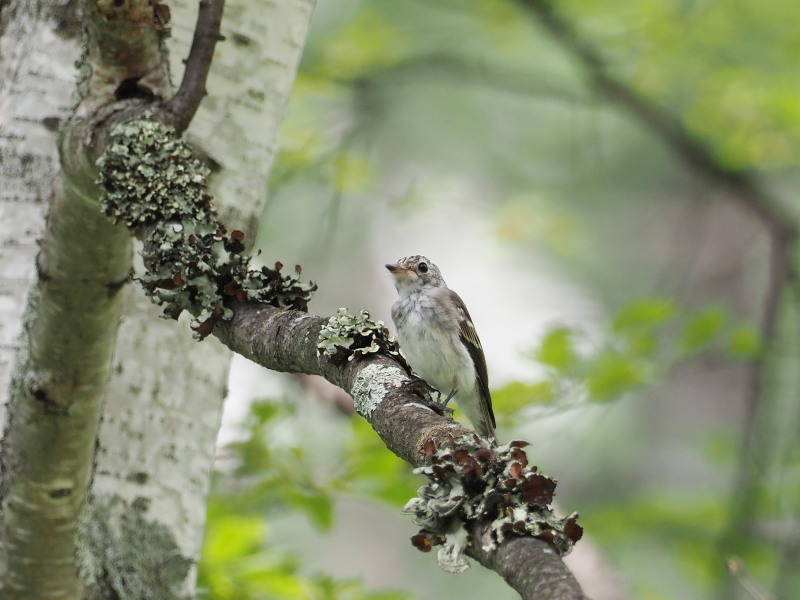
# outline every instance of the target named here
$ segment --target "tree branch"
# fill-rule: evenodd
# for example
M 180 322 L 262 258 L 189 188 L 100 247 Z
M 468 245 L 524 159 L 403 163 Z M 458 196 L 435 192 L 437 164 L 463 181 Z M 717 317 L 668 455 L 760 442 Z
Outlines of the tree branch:
M 518 537 L 510 539 L 493 552 L 485 552 L 479 543 L 473 545 L 468 553 L 485 567 L 495 571 L 503 577 L 512 588 L 519 592 L 523 600 L 587 600 L 566 565 L 547 543 L 541 540 L 529 537 Z M 474 526 L 471 534 L 474 540 L 480 540 L 488 536 L 487 525 Z
M 780 231 L 789 237 L 796 234 L 790 220 L 785 213 L 763 187 L 756 173 L 750 170 L 734 170 L 722 165 L 706 144 L 687 130 L 678 118 L 655 104 L 621 80 L 612 75 L 608 65 L 600 52 L 577 33 L 572 26 L 558 11 L 550 0 L 517 0 L 518 4 L 534 18 L 581 64 L 588 74 L 590 83 L 601 93 L 627 110 L 671 147 L 689 166 L 713 182 L 731 191 L 733 197 L 764 222 L 768 228 Z
M 572 517 L 557 519 L 549 506 L 555 483 L 529 466 L 520 444 L 491 449 L 483 446 L 473 431 L 440 414 L 440 407 L 426 398 L 420 380 L 411 377 L 387 331 L 364 316 L 357 318 L 342 312 L 328 320 L 303 312 L 316 285 L 301 283 L 295 275 L 282 275 L 280 263 L 274 268 L 249 269 L 240 230 L 228 235 L 224 226 L 217 222 L 201 166 L 185 144 L 175 139 L 174 132 L 155 122 L 140 120 L 120 125 L 112 134 L 112 142 L 98 164 L 106 194 L 103 201 L 105 212 L 144 237 L 142 258 L 147 272 L 140 280 L 148 294 L 173 318 L 186 309 L 196 316 L 192 326 L 198 338 L 212 333 L 230 348 L 262 366 L 278 371 L 321 375 L 352 395 L 357 412 L 366 418 L 390 450 L 414 466 L 435 465 L 432 469 L 444 479 L 466 477 L 474 489 L 451 498 L 462 506 L 461 528 L 476 521 L 494 523 L 498 528 L 473 541 L 472 552 L 491 546 L 500 554 L 478 554 L 529 599 L 581 598 L 580 587 L 563 564 L 555 570 L 547 544 L 509 545 L 521 531 L 546 539 L 564 553 L 583 532 Z M 542 596 L 542 586 L 532 584 L 533 579 L 554 582 L 553 573 L 558 573 L 559 589 L 568 590 L 571 596 Z M 440 536 L 427 545 L 450 544 L 460 553 L 466 548 Z M 466 504 L 475 497 L 483 503 L 479 511 Z M 136 174 L 141 171 L 153 174 L 145 181 Z M 520 516 L 531 529 L 518 529 Z M 507 564 L 512 558 L 523 563 Z M 452 512 L 442 516 L 456 519 Z
M 517 0 L 518 4 L 547 29 L 553 36 L 585 68 L 593 87 L 626 110 L 659 136 L 692 169 L 729 192 L 728 198 L 739 203 L 762 223 L 769 237 L 768 280 L 760 315 L 760 332 L 763 342 L 762 358 L 751 362 L 749 380 L 744 399 L 746 413 L 739 461 L 728 522 L 719 542 L 720 550 L 727 555 L 737 548 L 736 542 L 748 529 L 748 524 L 753 518 L 754 499 L 760 491 L 759 474 L 754 467 L 754 459 L 759 453 L 756 427 L 759 413 L 764 410 L 764 357 L 774 344 L 780 306 L 788 284 L 797 285 L 798 275 L 792 260 L 792 249 L 798 237 L 798 229 L 793 218 L 779 205 L 764 186 L 756 172 L 751 169 L 733 170 L 721 163 L 704 141 L 688 131 L 679 119 L 612 75 L 600 52 L 578 34 L 558 12 L 551 0 Z M 729 589 L 722 592 L 726 597 L 730 595 Z
M 206 93 L 206 80 L 210 69 L 216 43 L 223 39 L 220 33 L 220 28 L 225 0 L 200 0 L 198 16 L 193 39 L 182 81 L 176 94 L 165 104 L 164 109 L 171 117 L 171 123 L 179 133 L 184 131 L 189 125 Z
M 384 355 L 373 355 L 357 358 L 338 366 L 318 355 L 316 340 L 328 320 L 296 311 L 286 311 L 271 306 L 233 303 L 231 307 L 234 313 L 231 321 L 221 321 L 215 327 L 213 334 L 234 351 L 267 368 L 278 371 L 321 375 L 350 394 L 359 413 L 368 420 L 389 450 L 414 466 L 426 465 L 429 459 L 423 450 L 426 444 L 445 446 L 455 437 L 473 432 L 449 418 L 436 413 L 411 385 L 414 381 L 396 361 Z M 512 537 L 506 540 L 494 551 L 483 550 L 483 543 L 489 536 L 489 524 L 475 524 L 471 529 L 472 543 L 466 552 L 485 567 L 496 571 L 526 600 L 586 600 L 579 585 L 556 552 L 544 541 L 530 537 Z
M 567 102 L 574 104 L 588 104 L 591 100 L 585 95 L 581 95 L 574 90 L 548 81 L 541 81 L 532 77 L 529 72 L 501 66 L 475 60 L 471 61 L 446 52 L 432 52 L 427 54 L 414 56 L 398 62 L 372 70 L 365 74 L 350 78 L 333 77 L 332 81 L 338 85 L 365 88 L 383 86 L 391 87 L 399 84 L 418 83 L 425 77 L 435 81 L 480 86 L 494 91 L 517 95 L 539 97 Z

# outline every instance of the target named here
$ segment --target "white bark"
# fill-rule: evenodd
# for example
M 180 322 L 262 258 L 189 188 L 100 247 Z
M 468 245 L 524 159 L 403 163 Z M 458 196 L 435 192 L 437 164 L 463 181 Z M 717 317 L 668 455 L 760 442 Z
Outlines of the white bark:
M 158 310 L 145 301 L 134 285 L 125 291 L 127 308 L 117 345 L 114 374 L 107 392 L 93 487 L 95 495 L 115 495 L 138 507 L 149 506 L 147 517 L 165 526 L 173 534 L 182 555 L 196 561 L 201 543 L 210 472 L 231 353 L 213 339 L 200 344 L 192 340 L 186 327 L 158 319 Z M 76 80 L 74 64 L 80 53 L 75 2 L 57 6 L 16 0 L 3 6 L 0 45 L 0 223 L 0 388 L 6 393 L 16 350 L 25 295 L 35 272 L 36 245 L 59 168 L 56 141 L 58 125 L 68 115 Z M 225 221 L 253 238 L 281 120 L 308 29 L 313 0 L 292 0 L 278 4 L 263 2 L 229 7 L 222 27 L 229 43 L 218 45 L 207 97 L 188 133 L 222 169 L 211 182 Z M 171 4 L 173 18 L 172 61 L 175 66 L 187 55 L 197 3 L 179 0 Z M 186 589 L 191 589 L 193 578 L 188 577 Z M 119 532 L 119 523 L 108 525 Z
M 75 87 L 75 62 L 80 52 L 77 27 L 63 26 L 77 23 L 77 15 L 69 15 L 55 3 L 34 2 L 29 0 L 11 0 L 0 12 L 0 104 L 0 243 L 0 399 L 0 430 L 5 427 L 5 404 L 20 331 L 27 292 L 35 271 L 36 241 L 44 227 L 44 214 L 53 190 L 53 181 L 59 168 L 56 141 L 57 128 L 68 112 Z
M 160 310 L 149 304 L 137 286 L 128 286 L 126 314 L 121 325 L 101 430 L 94 494 L 117 494 L 131 504 L 144 497 L 150 502 L 147 516 L 170 528 L 184 557 L 197 559 L 201 545 L 209 481 L 231 353 L 214 339 L 196 343 L 185 324 L 157 319 Z M 222 29 L 227 41 L 218 45 L 207 87 L 208 92 L 187 134 L 222 169 L 211 177 L 211 187 L 224 222 L 231 228 L 243 229 L 251 240 L 265 195 L 267 175 L 275 152 L 279 127 L 306 36 L 314 1 L 294 0 L 279 3 L 259 2 L 244 6 L 232 3 L 226 7 Z M 180 79 L 182 59 L 187 55 L 196 13 L 196 3 L 183 0 L 171 3 L 173 35 L 170 44 L 174 80 Z

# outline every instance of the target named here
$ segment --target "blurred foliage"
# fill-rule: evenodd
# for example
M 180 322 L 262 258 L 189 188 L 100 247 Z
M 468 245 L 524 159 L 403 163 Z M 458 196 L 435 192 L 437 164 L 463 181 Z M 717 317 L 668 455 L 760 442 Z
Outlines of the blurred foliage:
M 261 401 L 253 404 L 244 425 L 243 438 L 223 448 L 221 458 L 224 468 L 216 474 L 213 493 L 209 505 L 206 538 L 199 568 L 198 597 L 219 600 L 404 600 L 408 594 L 397 591 L 367 591 L 357 580 L 336 580 L 325 574 L 308 574 L 297 557 L 272 545 L 268 533 L 268 520 L 288 511 L 302 512 L 320 533 L 331 528 L 336 495 L 354 491 L 353 481 L 362 492 L 373 474 L 371 467 L 385 468 L 392 481 L 376 483 L 390 501 L 405 502 L 416 490 L 408 485 L 411 478 L 409 467 L 402 470 L 403 462 L 386 452 L 375 453 L 375 436 L 365 429 L 361 420 L 352 420 L 353 430 L 349 443 L 357 445 L 343 454 L 355 453 L 355 460 L 348 461 L 341 457 L 344 468 L 332 471 L 320 466 L 319 452 L 328 453 L 328 449 L 317 448 L 301 435 L 303 425 L 292 404 L 285 401 Z M 286 429 L 293 430 L 295 435 L 286 435 Z
M 772 0 L 756 5 L 745 0 L 730 0 L 722 2 L 646 0 L 633 3 L 621 0 L 599 3 L 588 0 L 562 0 L 556 4 L 581 24 L 581 32 L 603 48 L 625 78 L 659 104 L 678 111 L 691 131 L 710 142 L 723 164 L 733 168 L 756 167 L 774 169 L 800 165 L 800 82 L 794 72 L 800 58 L 800 47 L 793 25 L 800 17 L 800 6 L 790 0 Z
M 761 350 L 759 335 L 753 324 L 735 322 L 723 307 L 713 306 L 691 310 L 680 310 L 672 299 L 664 298 L 644 298 L 635 300 L 622 307 L 612 318 L 607 330 L 596 342 L 580 331 L 564 327 L 553 328 L 543 336 L 540 343 L 529 354 L 534 361 L 546 367 L 546 379 L 530 384 L 513 382 L 493 392 L 495 410 L 505 423 L 512 423 L 521 418 L 519 411 L 544 404 L 569 402 L 569 399 L 592 402 L 610 402 L 660 381 L 681 364 L 693 358 L 723 357 L 747 361 L 757 358 Z
M 559 325 L 544 333 L 527 355 L 544 370 L 539 378 L 517 378 L 492 391 L 503 434 L 532 436 L 556 466 L 550 469 L 583 487 L 573 501 L 589 534 L 614 561 L 637 598 L 745 598 L 723 569 L 726 556 L 738 555 L 753 577 L 796 598 L 800 584 L 791 580 L 791 540 L 776 533 L 797 523 L 800 463 L 796 445 L 799 338 L 791 306 L 784 307 L 779 342 L 762 339 L 756 326 L 763 279 L 745 279 L 752 289 L 744 301 L 719 294 L 686 294 L 683 284 L 705 239 L 702 206 L 720 196 L 671 153 L 670 145 L 610 99 L 596 96 L 591 73 L 555 40 L 519 0 L 386 0 L 382 2 L 320 0 L 286 117 L 271 178 L 262 235 L 269 243 L 294 243 L 286 214 L 304 223 L 320 222 L 337 236 L 311 232 L 323 270 L 350 269 L 350 259 L 370 252 L 369 231 L 421 212 L 450 194 L 459 210 L 481 209 L 487 227 L 505 250 L 552 257 L 559 274 L 573 279 L 604 308 L 593 329 Z M 791 211 L 800 154 L 799 4 L 789 1 L 625 0 L 563 0 L 546 3 L 570 24 L 579 40 L 595 49 L 611 76 L 711 151 L 721 169 L 757 171 Z M 336 520 L 336 498 L 346 494 L 378 500 L 397 511 L 419 484 L 360 419 L 353 420 L 346 441 L 335 447 L 286 432 L 288 407 L 280 402 L 255 405 L 244 439 L 226 450 L 233 467 L 220 469 L 215 484 L 200 582 L 211 598 L 370 597 L 353 582 L 338 583 L 303 571 L 301 558 L 289 557 L 271 547 L 264 522 L 284 511 L 300 511 L 322 536 Z M 765 364 L 765 408 L 753 423 L 751 455 L 743 455 L 743 438 L 729 423 L 742 417 L 731 409 L 726 426 L 677 439 L 703 409 L 675 415 L 683 389 L 652 394 L 678 370 L 714 364 L 752 365 Z M 740 238 L 741 249 L 753 247 L 751 260 L 763 259 L 764 251 L 749 237 Z M 665 431 L 658 419 L 670 411 L 676 428 Z M 376 205 L 388 208 L 388 218 L 372 223 Z M 358 219 L 337 219 L 349 205 Z M 670 246 L 663 239 L 672 233 L 680 242 Z
M 349 439 L 344 459 L 345 471 L 343 476 L 348 482 L 349 489 L 354 492 L 383 501 L 391 507 L 402 507 L 416 492 L 421 483 L 420 478 L 411 474 L 410 467 L 402 460 L 387 450 L 384 444 L 365 420 L 357 418 L 352 421 L 352 435 Z

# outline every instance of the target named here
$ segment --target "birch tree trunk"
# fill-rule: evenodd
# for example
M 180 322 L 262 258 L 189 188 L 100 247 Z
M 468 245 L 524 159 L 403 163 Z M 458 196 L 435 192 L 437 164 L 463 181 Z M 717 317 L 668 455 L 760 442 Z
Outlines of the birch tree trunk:
M 93 492 L 96 496 L 121 497 L 129 505 L 141 498 L 148 498 L 147 518 L 156 520 L 171 530 L 183 555 L 194 560 L 199 556 L 210 476 L 232 352 L 213 339 L 198 345 L 185 322 L 159 319 L 160 310 L 147 299 L 136 284 L 125 289 L 126 306 L 119 332 L 100 434 Z M 254 239 L 284 110 L 304 44 L 314 0 L 295 0 L 281 3 L 265 2 L 227 6 L 221 30 L 227 42 L 217 46 L 207 87 L 209 91 L 186 134 L 213 166 L 210 182 L 224 222 L 247 233 L 247 240 Z M 189 49 L 196 15 L 196 2 L 180 0 L 171 4 L 173 24 L 169 47 L 173 71 L 179 74 Z
M 10 0 L 0 12 L 0 111 L 0 252 L 0 389 L 3 405 L 0 409 L 0 426 L 5 422 L 5 402 L 22 322 L 22 316 L 27 289 L 35 272 L 36 241 L 43 229 L 45 212 L 53 190 L 53 182 L 59 169 L 56 141 L 58 128 L 69 112 L 74 93 L 76 74 L 74 64 L 80 54 L 78 18 L 73 9 L 54 3 L 18 0 Z
M 174 323 L 157 319 L 157 312 L 133 285 L 113 295 L 108 309 L 98 309 L 91 293 L 57 310 L 48 318 L 37 311 L 42 284 L 48 297 L 72 297 L 51 282 L 49 270 L 63 267 L 61 248 L 93 242 L 97 256 L 78 253 L 70 265 L 103 270 L 109 258 L 105 232 L 96 232 L 84 221 L 53 218 L 44 243 L 38 281 L 30 296 L 25 338 L 19 346 L 25 290 L 36 275 L 37 238 L 42 235 L 46 202 L 52 199 L 73 215 L 77 191 L 88 217 L 105 230 L 110 227 L 91 193 L 91 170 L 79 174 L 80 183 L 61 178 L 56 135 L 74 100 L 81 32 L 78 3 L 11 2 L 2 9 L 0 116 L 0 237 L 0 387 L 7 396 L 15 351 L 19 349 L 15 414 L 29 414 L 36 427 L 3 426 L 3 529 L 17 531 L 4 545 L 0 569 L 4 597 L 44 597 L 75 598 L 109 589 L 122 596 L 147 588 L 145 584 L 128 581 L 113 569 L 148 570 L 148 564 L 165 563 L 162 570 L 185 595 L 193 591 L 194 573 L 185 566 L 196 563 L 202 538 L 209 478 L 231 352 L 216 343 L 197 344 Z M 301 54 L 314 0 L 296 0 L 229 9 L 222 34 L 235 42 L 220 46 L 209 85 L 214 97 L 199 112 L 190 135 L 202 143 L 216 174 L 212 184 L 227 219 L 254 235 L 282 114 Z M 110 381 L 102 404 L 103 391 L 92 384 L 95 399 L 80 407 L 67 393 L 62 407 L 50 388 L 30 386 L 30 365 L 41 372 L 41 358 L 53 358 L 52 370 L 67 356 L 50 351 L 36 353 L 36 336 L 49 341 L 52 326 L 60 326 L 66 336 L 58 348 L 75 348 L 68 336 L 88 328 L 72 318 L 79 313 L 106 329 L 103 344 L 92 343 L 98 359 L 95 381 L 103 383 L 121 303 L 125 308 Z M 171 4 L 173 28 L 172 63 L 179 66 L 188 51 L 197 4 L 179 0 Z M 74 541 L 79 490 L 88 485 L 92 460 L 96 462 L 92 491 L 94 496 L 76 565 Z M 111 235 L 120 239 L 107 281 L 124 281 L 129 268 L 128 233 L 118 227 Z M 49 418 L 59 411 L 84 435 L 71 435 L 79 449 L 48 445 L 48 427 L 63 428 L 64 421 Z M 44 511 L 41 527 L 60 529 L 59 549 L 41 547 L 48 536 L 30 529 L 31 515 Z M 65 471 L 82 473 L 81 482 L 55 476 L 66 460 L 72 463 Z M 68 286 L 81 274 L 69 268 L 58 280 Z M 85 365 L 86 352 L 79 349 L 75 358 L 78 370 Z M 94 457 L 96 422 L 103 407 L 102 423 Z M 130 564 L 114 564 L 107 559 L 116 552 Z M 56 505 L 63 498 L 71 498 L 67 510 L 59 512 Z M 137 560 L 122 549 L 128 548 L 142 555 Z M 14 525 L 22 505 L 27 515 Z M 74 175 L 76 165 L 62 165 Z M 49 564 L 47 579 L 39 576 Z M 148 538 L 149 548 L 136 542 Z M 41 490 L 48 492 L 37 506 Z M 157 93 L 168 96 L 163 84 Z M 178 556 L 166 561 L 164 553 Z

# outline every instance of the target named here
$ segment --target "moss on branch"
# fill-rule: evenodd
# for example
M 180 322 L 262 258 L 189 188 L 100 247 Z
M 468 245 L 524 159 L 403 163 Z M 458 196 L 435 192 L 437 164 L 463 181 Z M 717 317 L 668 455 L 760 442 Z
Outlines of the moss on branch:
M 101 201 L 104 212 L 144 238 L 143 258 L 146 271 L 139 280 L 153 301 L 164 306 L 164 315 L 176 319 L 185 309 L 195 316 L 191 326 L 198 338 L 205 338 L 217 322 L 230 319 L 233 313 L 227 303 L 252 301 L 305 311 L 317 285 L 299 281 L 301 269 L 297 265 L 293 274 L 283 276 L 281 262 L 273 268 L 250 269 L 250 258 L 244 254 L 244 233 L 236 230 L 229 233 L 216 217 L 207 184 L 208 171 L 173 129 L 155 121 L 144 118 L 120 124 L 112 131 L 109 143 L 97 164 L 104 193 Z
M 317 348 L 319 356 L 327 357 L 331 363 L 340 365 L 347 361 L 351 361 L 356 357 L 379 352 L 390 356 L 402 364 L 406 363 L 399 351 L 399 345 L 395 337 L 391 334 L 382 321 L 373 321 L 368 311 L 362 310 L 358 316 L 351 315 L 346 308 L 340 308 L 336 315 L 332 316 L 320 331 Z
M 530 536 L 544 540 L 561 556 L 567 554 L 582 536 L 583 530 L 577 523 L 577 512 L 565 518 L 558 517 L 550 505 L 555 492 L 556 481 L 538 472 L 538 467 L 529 464 L 523 448 L 527 443 L 513 441 L 500 447 L 487 447 L 476 435 L 465 435 L 457 439 L 449 438 L 449 445 L 437 447 L 432 441 L 423 448 L 431 463 L 414 471 L 426 475 L 429 480 L 405 506 L 404 512 L 415 515 L 415 520 L 422 528 L 419 534 L 412 537 L 412 543 L 422 551 L 427 552 L 437 545 L 441 545 L 437 558 L 440 566 L 448 572 L 461 572 L 469 566 L 464 552 L 470 542 L 468 522 L 490 522 L 490 536 L 483 550 L 494 550 L 507 538 L 513 536 Z

